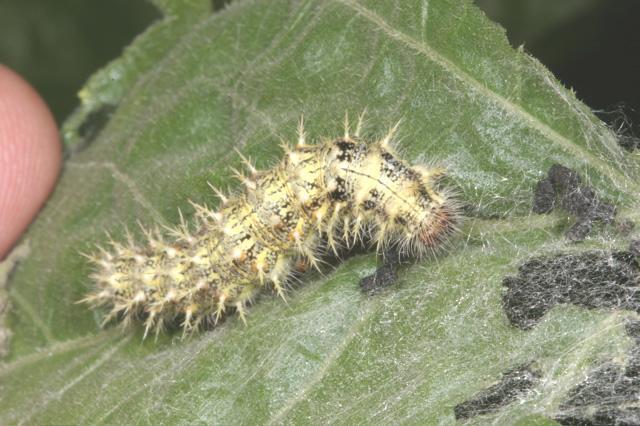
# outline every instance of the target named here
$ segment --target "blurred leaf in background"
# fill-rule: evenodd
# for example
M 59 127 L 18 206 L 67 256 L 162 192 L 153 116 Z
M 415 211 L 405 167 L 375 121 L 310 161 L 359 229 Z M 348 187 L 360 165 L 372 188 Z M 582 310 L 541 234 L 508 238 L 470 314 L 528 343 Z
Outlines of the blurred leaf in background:
M 140 0 L 0 0 L 0 61 L 24 76 L 40 93 L 51 108 L 58 123 L 62 122 L 71 112 L 78 103 L 77 93 L 88 78 L 93 72 L 118 56 L 124 47 L 128 44 L 153 21 L 160 18 L 160 13 L 149 1 Z

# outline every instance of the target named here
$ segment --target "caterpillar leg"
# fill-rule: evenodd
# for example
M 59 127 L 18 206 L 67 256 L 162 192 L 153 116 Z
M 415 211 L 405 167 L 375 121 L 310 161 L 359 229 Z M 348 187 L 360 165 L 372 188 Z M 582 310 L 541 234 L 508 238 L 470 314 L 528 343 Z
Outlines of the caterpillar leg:
M 390 249 L 383 254 L 383 262 L 382 266 L 379 266 L 374 273 L 361 279 L 359 284 L 362 291 L 370 295 L 375 295 L 383 289 L 395 283 L 397 278 L 396 269 L 402 262 L 402 255 L 396 250 Z

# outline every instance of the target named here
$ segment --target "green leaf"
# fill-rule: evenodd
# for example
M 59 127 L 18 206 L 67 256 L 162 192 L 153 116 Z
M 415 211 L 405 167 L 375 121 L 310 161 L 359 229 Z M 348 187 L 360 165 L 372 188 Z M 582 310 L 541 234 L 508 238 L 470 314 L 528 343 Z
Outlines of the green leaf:
M 454 423 L 453 407 L 500 379 L 505 369 L 535 361 L 545 385 L 498 412 L 475 418 L 470 422 L 551 422 L 568 391 L 602 360 L 623 356 L 632 343 L 622 328 L 626 313 L 566 306 L 555 308 L 529 331 L 511 327 L 501 307 L 502 280 L 530 257 L 560 251 L 627 246 L 627 239 L 603 229 L 578 247 L 563 238 L 568 222 L 561 212 L 541 217 L 530 213 L 533 187 L 554 162 L 576 169 L 604 198 L 618 206 L 619 215 L 638 220 L 639 160 L 619 149 L 615 135 L 534 59 L 509 45 L 503 32 L 467 0 L 395 1 L 238 1 L 212 15 L 209 2 L 158 0 L 166 16 L 133 42 L 120 58 L 94 76 L 81 93 L 81 105 L 62 129 L 70 153 L 58 189 L 24 240 L 30 252 L 10 276 L 12 352 L 0 367 L 0 424 L 109 424 Z M 140 331 L 124 334 L 112 326 L 99 331 L 100 316 L 75 303 L 90 287 L 90 267 L 80 254 L 107 240 L 104 232 L 123 240 L 126 226 L 137 230 L 136 222 L 170 224 L 179 221 L 178 208 L 191 215 L 186 199 L 215 204 L 206 182 L 235 188 L 228 166 L 240 166 L 235 146 L 265 169 L 281 158 L 280 139 L 294 141 L 297 119 L 304 112 L 311 137 L 339 135 L 345 110 L 354 115 L 368 108 L 367 135 L 381 135 L 400 118 L 403 157 L 412 162 L 440 161 L 446 164 L 470 215 L 446 254 L 401 268 L 397 284 L 373 297 L 360 293 L 357 282 L 376 268 L 375 253 L 355 255 L 320 275 L 309 274 L 285 302 L 266 294 L 250 310 L 247 327 L 234 316 L 217 328 L 185 340 L 171 334 L 142 342 Z

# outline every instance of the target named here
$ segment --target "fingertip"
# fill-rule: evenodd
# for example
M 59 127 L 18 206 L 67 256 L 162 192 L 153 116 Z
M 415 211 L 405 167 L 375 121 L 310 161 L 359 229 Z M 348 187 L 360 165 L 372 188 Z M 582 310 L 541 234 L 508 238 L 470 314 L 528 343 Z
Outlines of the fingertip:
M 62 158 L 61 144 L 55 120 L 43 100 L 25 80 L 8 68 L 0 64 L 0 260 L 4 257 L 32 221 L 52 190 L 59 174 Z

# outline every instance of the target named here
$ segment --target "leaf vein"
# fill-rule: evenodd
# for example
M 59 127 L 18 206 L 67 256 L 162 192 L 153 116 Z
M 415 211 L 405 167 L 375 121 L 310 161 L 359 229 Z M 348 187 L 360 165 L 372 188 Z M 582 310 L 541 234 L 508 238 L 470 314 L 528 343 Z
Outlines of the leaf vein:
M 426 43 L 421 42 L 394 28 L 375 12 L 355 1 L 349 0 L 334 0 L 352 9 L 365 19 L 378 27 L 389 37 L 422 54 L 428 59 L 449 72 L 468 86 L 495 102 L 503 109 L 519 117 L 546 138 L 560 146 L 565 150 L 587 161 L 600 171 L 603 175 L 607 176 L 620 188 L 632 188 L 640 191 L 640 185 L 632 181 L 619 170 L 614 168 L 601 159 L 589 152 L 542 121 L 519 105 L 511 101 L 502 95 L 494 91 L 459 66 Z

